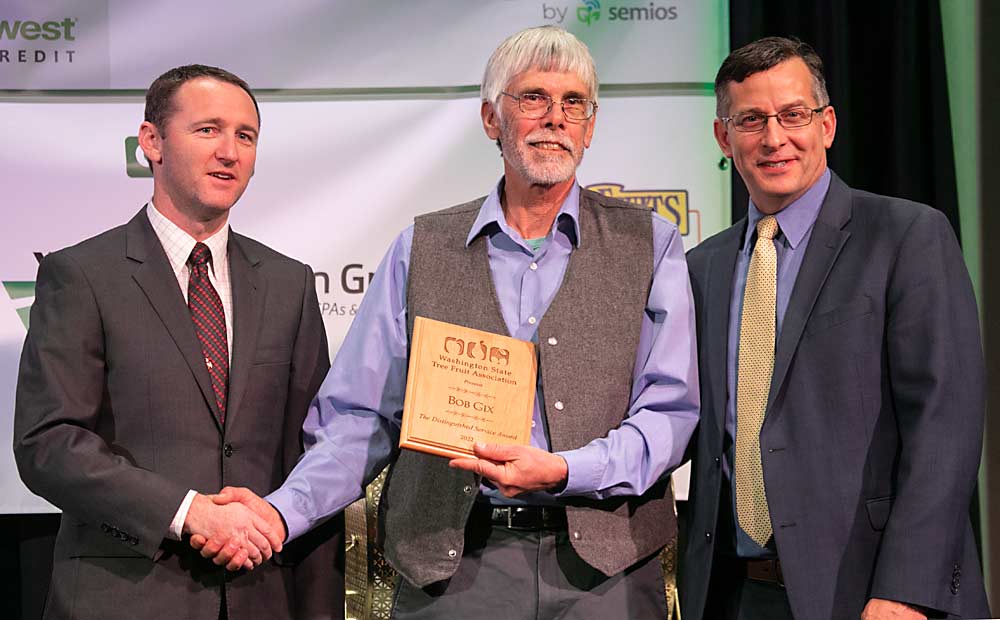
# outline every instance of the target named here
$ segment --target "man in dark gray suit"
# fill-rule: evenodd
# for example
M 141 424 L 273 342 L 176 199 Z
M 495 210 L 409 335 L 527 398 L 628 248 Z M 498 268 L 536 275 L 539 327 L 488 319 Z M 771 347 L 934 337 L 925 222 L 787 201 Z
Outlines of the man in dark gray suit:
M 851 189 L 826 167 L 826 150 L 833 142 L 837 120 L 826 91 L 821 60 L 810 47 L 796 40 L 769 37 L 732 52 L 717 74 L 715 137 L 746 183 L 750 196 L 749 216 L 691 250 L 688 258 L 697 311 L 703 410 L 695 441 L 693 476 L 680 564 L 680 598 L 685 620 L 739 618 L 858 619 L 990 616 L 968 514 L 982 446 L 984 375 L 975 299 L 959 247 L 945 216 L 926 206 Z
M 46 618 L 332 618 L 344 604 L 334 571 L 335 540 L 305 557 L 315 539 L 277 563 L 261 563 L 281 548 L 281 537 L 262 519 L 240 505 L 217 506 L 206 494 L 235 483 L 263 493 L 275 489 L 301 453 L 300 429 L 309 402 L 329 367 L 327 347 L 310 268 L 228 229 L 228 214 L 253 176 L 259 125 L 257 103 L 245 81 L 221 69 L 195 65 L 169 70 L 150 86 L 138 140 L 153 170 L 153 200 L 124 225 L 45 257 L 39 268 L 36 297 L 20 366 L 15 417 L 14 449 L 20 473 L 28 487 L 63 510 L 46 610 Z M 182 538 L 193 535 L 228 535 L 234 550 L 229 569 L 249 568 L 234 575 L 200 556 Z

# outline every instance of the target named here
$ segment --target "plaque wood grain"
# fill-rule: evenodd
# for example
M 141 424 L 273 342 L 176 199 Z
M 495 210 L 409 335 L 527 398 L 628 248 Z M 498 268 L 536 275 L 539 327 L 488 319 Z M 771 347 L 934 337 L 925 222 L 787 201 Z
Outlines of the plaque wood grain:
M 501 335 L 429 319 L 419 316 L 415 318 L 411 346 L 399 447 L 421 451 L 449 458 L 472 457 L 474 443 L 528 445 L 530 437 L 537 367 L 535 348 L 532 343 Z

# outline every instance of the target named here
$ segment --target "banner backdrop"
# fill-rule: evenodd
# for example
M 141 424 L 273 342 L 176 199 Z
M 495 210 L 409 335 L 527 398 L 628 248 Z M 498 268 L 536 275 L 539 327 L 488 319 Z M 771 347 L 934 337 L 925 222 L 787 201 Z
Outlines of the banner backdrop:
M 164 69 L 188 62 L 219 64 L 247 78 L 253 87 L 282 89 L 260 93 L 262 122 L 255 178 L 229 218 L 234 229 L 312 265 L 332 354 L 336 353 L 385 249 L 414 216 L 487 194 L 503 172 L 497 147 L 482 132 L 477 85 L 490 51 L 506 36 L 523 27 L 556 22 L 573 30 L 592 46 L 603 88 L 594 139 L 577 176 L 583 186 L 650 206 L 679 225 L 687 248 L 726 225 L 729 219 L 729 175 L 718 167 L 720 155 L 710 132 L 715 107 L 710 82 L 726 51 L 726 2 L 541 3 L 537 2 L 293 2 L 249 12 L 242 3 L 152 2 L 138 6 L 127 2 L 52 3 L 43 10 L 33 3 L 5 0 L 0 12 L 0 112 L 0 187 L 5 223 L 0 235 L 0 403 L 0 444 L 10 446 L 16 376 L 39 257 L 127 221 L 150 197 L 153 185 L 135 137 L 144 110 L 141 94 L 104 89 L 143 89 Z M 46 512 L 54 508 L 25 489 L 18 478 L 10 449 L 0 450 L 0 513 Z M 45 49 L 47 60 L 33 64 L 15 62 L 20 49 Z M 72 70 L 51 60 L 58 49 L 75 51 Z M 88 89 L 88 93 L 22 92 L 27 89 Z

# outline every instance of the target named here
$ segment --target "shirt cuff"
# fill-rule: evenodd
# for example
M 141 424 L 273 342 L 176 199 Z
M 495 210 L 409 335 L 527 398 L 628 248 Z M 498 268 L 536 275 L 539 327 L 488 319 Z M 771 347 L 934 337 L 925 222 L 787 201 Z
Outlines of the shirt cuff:
M 284 520 L 287 531 L 286 544 L 306 532 L 310 529 L 310 522 L 305 515 L 307 507 L 307 500 L 298 492 L 282 487 L 263 498 L 273 506 Z
M 197 493 L 195 490 L 189 490 L 177 511 L 171 523 L 167 537 L 172 540 L 180 541 L 182 539 L 184 523 L 192 502 Z
M 589 495 L 595 492 L 599 487 L 603 468 L 601 464 L 592 459 L 588 459 L 586 451 L 578 449 L 569 451 L 555 453 L 566 461 L 568 469 L 566 484 L 562 491 L 552 494 L 556 496 L 570 496 Z

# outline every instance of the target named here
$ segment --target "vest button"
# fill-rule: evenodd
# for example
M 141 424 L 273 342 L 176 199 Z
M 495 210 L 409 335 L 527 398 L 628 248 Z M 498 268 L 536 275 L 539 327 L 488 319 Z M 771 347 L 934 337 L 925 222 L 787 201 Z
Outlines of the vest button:
M 712 533 L 710 531 L 706 531 L 705 534 L 706 541 L 711 541 L 712 537 Z
M 232 444 L 228 443 L 224 445 L 224 453 L 225 457 L 232 457 L 234 450 Z
M 465 485 L 463 489 L 463 493 L 466 495 L 471 495 L 473 490 L 472 486 L 470 485 Z
M 453 549 L 449 549 L 448 554 L 449 558 L 453 559 L 457 557 L 457 551 Z
M 574 531 L 572 534 L 573 538 L 576 540 L 580 540 L 581 538 L 581 533 L 578 531 Z
M 554 346 L 558 344 L 557 338 L 553 337 L 549 337 L 547 342 L 549 343 L 547 344 Z
M 561 411 L 564 409 L 564 405 L 562 401 L 556 401 L 553 406 L 557 410 Z

